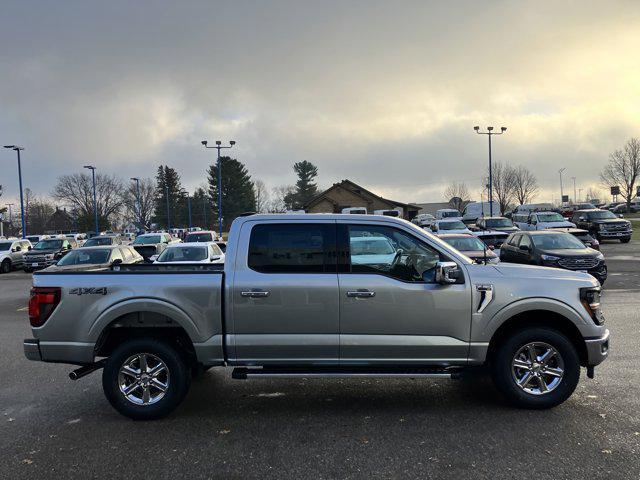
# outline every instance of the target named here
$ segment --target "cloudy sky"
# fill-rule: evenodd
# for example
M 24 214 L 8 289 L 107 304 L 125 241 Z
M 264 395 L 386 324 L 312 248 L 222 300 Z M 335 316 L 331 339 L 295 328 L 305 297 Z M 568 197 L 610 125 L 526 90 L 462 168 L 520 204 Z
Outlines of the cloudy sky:
M 175 166 L 190 189 L 200 185 L 214 152 L 201 147 L 201 139 L 236 140 L 235 156 L 247 165 L 252 175 L 271 187 L 295 181 L 290 165 L 305 158 L 319 166 L 321 187 L 347 177 L 389 198 L 415 202 L 440 201 L 447 182 L 463 181 L 476 192 L 487 163 L 487 138 L 473 134 L 473 125 L 508 126 L 508 132 L 494 141 L 494 160 L 529 166 L 543 187 L 541 202 L 559 197 L 558 168 L 567 167 L 566 177 L 576 176 L 579 189 L 597 184 L 597 176 L 609 153 L 640 132 L 640 4 L 636 1 L 477 2 L 473 1 L 249 1 L 207 2 L 5 0 L 0 7 L 0 142 L 25 145 L 23 168 L 25 186 L 44 196 L 51 191 L 56 175 L 81 171 L 83 164 L 94 163 L 101 171 L 124 176 L 152 176 L 158 163 Z M 14 152 L 3 151 L 0 184 L 5 184 L 4 202 L 18 194 Z

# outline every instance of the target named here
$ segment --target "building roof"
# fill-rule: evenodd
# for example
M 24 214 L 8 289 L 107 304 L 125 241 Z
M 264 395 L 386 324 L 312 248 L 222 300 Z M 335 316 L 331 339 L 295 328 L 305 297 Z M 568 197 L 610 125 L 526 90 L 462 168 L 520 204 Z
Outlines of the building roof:
M 326 198 L 328 193 L 333 190 L 341 187 L 346 189 L 365 200 L 367 195 L 375 198 L 381 201 L 389 203 L 399 207 L 419 209 L 418 205 L 404 203 L 384 198 L 347 179 L 345 179 L 338 183 L 335 183 L 330 187 L 317 195 L 304 205 L 304 208 L 307 209 L 322 200 Z

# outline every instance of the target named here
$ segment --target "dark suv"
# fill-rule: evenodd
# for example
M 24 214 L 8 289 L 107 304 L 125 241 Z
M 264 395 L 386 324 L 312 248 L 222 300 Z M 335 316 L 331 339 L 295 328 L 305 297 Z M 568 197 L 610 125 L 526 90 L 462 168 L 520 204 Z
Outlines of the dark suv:
M 506 242 L 502 244 L 500 251 L 500 260 L 506 262 L 539 265 L 589 273 L 603 285 L 608 275 L 603 253 L 587 247 L 573 235 L 569 233 L 550 230 L 540 230 L 515 233 L 510 235 Z
M 74 239 L 64 238 L 52 238 L 42 240 L 35 245 L 32 249 L 24 254 L 24 266 L 23 268 L 25 272 L 30 272 L 51 266 L 73 249 L 77 248 L 77 244 Z
M 121 245 L 122 243 L 121 237 L 118 235 L 98 235 L 86 240 L 82 247 L 109 246 Z
M 513 224 L 512 220 L 505 217 L 480 217 L 476 222 L 476 230 L 488 230 L 499 231 L 509 233 L 521 230 Z
M 591 209 L 589 210 L 581 210 L 574 212 L 571 221 L 576 224 L 577 228 L 583 229 L 588 231 L 599 241 L 607 239 L 612 239 L 619 240 L 623 243 L 627 243 L 631 240 L 632 231 L 631 222 L 620 218 L 610 211 L 597 209 Z

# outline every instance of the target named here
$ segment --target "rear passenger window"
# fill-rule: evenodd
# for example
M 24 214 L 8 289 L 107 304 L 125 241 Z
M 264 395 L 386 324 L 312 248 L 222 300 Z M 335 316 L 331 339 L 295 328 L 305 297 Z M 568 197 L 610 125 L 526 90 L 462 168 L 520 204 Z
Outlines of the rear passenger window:
M 335 253 L 335 226 L 331 224 L 262 224 L 253 227 L 250 238 L 248 264 L 251 269 L 264 273 L 323 273 L 336 272 L 336 256 L 330 253 Z
M 520 238 L 523 235 L 514 235 L 510 237 L 508 241 L 508 245 L 515 246 L 517 246 Z

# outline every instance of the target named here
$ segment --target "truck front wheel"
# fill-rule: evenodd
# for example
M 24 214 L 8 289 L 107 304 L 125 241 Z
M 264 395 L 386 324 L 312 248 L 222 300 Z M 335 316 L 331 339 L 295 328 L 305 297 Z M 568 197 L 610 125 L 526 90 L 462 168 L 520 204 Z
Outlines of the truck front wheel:
M 167 342 L 151 338 L 131 339 L 119 345 L 108 358 L 103 371 L 102 380 L 104 393 L 111 405 L 121 414 L 136 420 L 149 420 L 161 418 L 172 412 L 184 398 L 189 389 L 191 374 L 190 369 L 175 348 Z
M 577 386 L 580 375 L 580 361 L 575 347 L 566 336 L 555 330 L 542 327 L 532 327 L 519 331 L 501 343 L 493 355 L 491 369 L 493 380 L 496 386 L 511 403 L 521 408 L 542 409 L 549 408 L 559 405 L 569 398 Z

